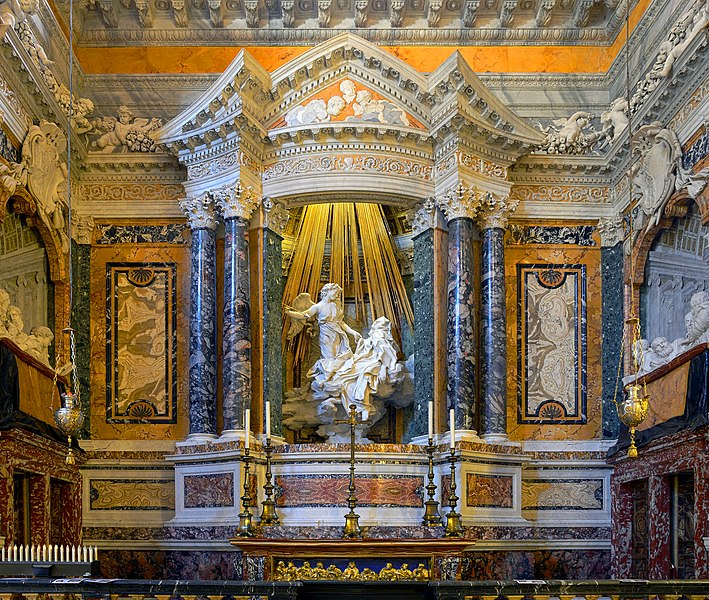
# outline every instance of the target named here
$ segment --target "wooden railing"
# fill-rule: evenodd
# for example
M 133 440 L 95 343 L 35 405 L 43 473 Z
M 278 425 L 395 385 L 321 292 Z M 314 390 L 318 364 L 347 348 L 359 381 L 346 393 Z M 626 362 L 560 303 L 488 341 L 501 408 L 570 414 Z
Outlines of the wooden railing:
M 36 600 L 38 594 L 43 594 L 43 600 L 64 600 L 65 593 L 86 600 L 230 600 L 236 598 L 266 598 L 272 600 L 346 600 L 350 599 L 383 600 L 463 600 L 467 598 L 479 600 L 706 600 L 709 596 L 709 581 L 694 580 L 670 581 L 623 580 L 579 581 L 545 580 L 533 581 L 435 581 L 429 582 L 335 581 L 251 582 L 229 581 L 136 580 L 6 578 L 0 580 L 0 600 Z

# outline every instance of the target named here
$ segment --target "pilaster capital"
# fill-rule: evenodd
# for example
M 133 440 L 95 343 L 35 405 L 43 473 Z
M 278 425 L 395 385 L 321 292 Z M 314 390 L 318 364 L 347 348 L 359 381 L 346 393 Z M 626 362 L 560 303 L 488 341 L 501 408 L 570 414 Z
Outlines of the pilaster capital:
M 508 197 L 497 196 L 489 192 L 481 198 L 478 216 L 478 223 L 481 229 L 487 229 L 496 228 L 507 229 L 510 214 L 515 211 L 519 204 L 519 200 L 512 200 Z
M 413 208 L 406 212 L 406 218 L 412 229 L 414 237 L 435 226 L 437 206 L 435 198 L 431 197 L 427 197 L 422 201 L 416 204 Z
M 283 203 L 268 197 L 264 197 L 262 202 L 264 222 L 264 226 L 279 235 L 282 235 L 290 218 L 290 214 Z
M 186 216 L 190 229 L 210 229 L 214 230 L 216 227 L 216 213 L 214 205 L 211 201 L 208 193 L 204 193 L 196 196 L 188 196 L 179 202 L 180 208 Z
M 235 184 L 231 185 L 225 185 L 211 192 L 217 206 L 225 219 L 240 217 L 246 220 L 250 219 L 253 212 L 259 205 L 259 198 L 255 196 L 250 186 L 243 187 L 239 181 Z
M 599 233 L 602 247 L 610 247 L 614 246 L 624 238 L 624 226 L 622 214 L 617 214 L 610 217 L 602 217 L 599 219 L 597 229 Z
M 482 192 L 476 187 L 467 187 L 461 182 L 456 186 L 451 188 L 441 197 L 437 199 L 437 203 L 443 212 L 447 221 L 459 218 L 464 218 L 475 219 L 479 211 L 482 197 Z
M 95 225 L 93 217 L 90 215 L 80 215 L 76 212 L 72 212 L 71 219 L 72 233 L 72 237 L 76 243 L 86 245 L 92 243 L 92 236 Z

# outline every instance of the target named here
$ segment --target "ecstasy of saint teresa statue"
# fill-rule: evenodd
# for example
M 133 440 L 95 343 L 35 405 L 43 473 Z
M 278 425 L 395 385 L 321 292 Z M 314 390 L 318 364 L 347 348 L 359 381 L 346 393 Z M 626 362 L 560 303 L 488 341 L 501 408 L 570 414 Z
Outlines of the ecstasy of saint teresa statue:
M 347 441 L 345 427 L 336 425 L 334 420 L 346 417 L 350 405 L 355 405 L 359 418 L 370 426 L 384 415 L 383 400 L 393 395 L 409 375 L 403 363 L 397 361 L 397 346 L 391 334 L 391 324 L 386 317 L 377 318 L 370 327 L 369 336 L 365 338 L 345 323 L 341 286 L 330 282 L 321 289 L 319 302 L 313 303 L 308 293 L 298 294 L 291 307 L 286 307 L 286 314 L 291 320 L 289 340 L 306 328 L 311 332 L 310 322 L 316 321 L 319 329 L 320 357 L 308 371 L 307 376 L 311 381 L 310 385 L 287 393 L 283 409 L 286 425 L 292 427 L 319 424 L 318 434 L 327 436 L 330 442 Z M 410 403 L 411 397 L 403 405 L 400 399 L 395 405 L 400 406 Z M 351 346 L 349 336 L 355 340 L 355 351 Z

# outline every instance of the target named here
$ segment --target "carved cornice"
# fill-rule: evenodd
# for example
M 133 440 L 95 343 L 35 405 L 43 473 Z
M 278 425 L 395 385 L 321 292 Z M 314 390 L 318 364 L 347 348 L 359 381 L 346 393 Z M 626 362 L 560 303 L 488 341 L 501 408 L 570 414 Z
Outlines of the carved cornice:
M 216 214 L 214 205 L 211 200 L 209 194 L 206 193 L 198 196 L 188 196 L 179 201 L 180 208 L 187 218 L 190 229 L 210 229 L 214 230 L 216 227 Z
M 507 227 L 510 215 L 515 211 L 519 204 L 519 200 L 512 200 L 495 195 L 491 193 L 486 193 L 481 200 L 477 219 L 481 229 L 488 229 L 495 228 L 506 229 Z
M 225 219 L 234 218 L 241 218 L 248 221 L 251 217 L 252 213 L 259 204 L 259 200 L 254 194 L 252 189 L 248 187 L 245 188 L 238 182 L 231 185 L 225 185 L 217 190 L 210 192 L 210 194 L 214 200 L 216 205 Z

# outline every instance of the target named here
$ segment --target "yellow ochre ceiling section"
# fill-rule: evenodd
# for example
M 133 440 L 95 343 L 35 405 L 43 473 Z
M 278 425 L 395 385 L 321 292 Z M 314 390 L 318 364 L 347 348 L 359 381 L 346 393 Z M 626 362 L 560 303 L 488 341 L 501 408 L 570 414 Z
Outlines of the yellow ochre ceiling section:
M 516 73 L 606 73 L 625 43 L 625 27 L 623 27 L 612 45 L 538 46 L 509 45 L 485 46 L 381 46 L 420 72 L 432 72 L 457 49 L 475 72 Z M 132 47 L 76 48 L 76 55 L 86 74 L 196 74 L 223 72 L 243 47 L 193 47 L 142 46 Z M 269 73 L 308 50 L 308 46 L 250 46 L 245 48 Z M 652 0 L 640 0 L 631 14 L 629 22 L 631 30 L 635 27 Z

